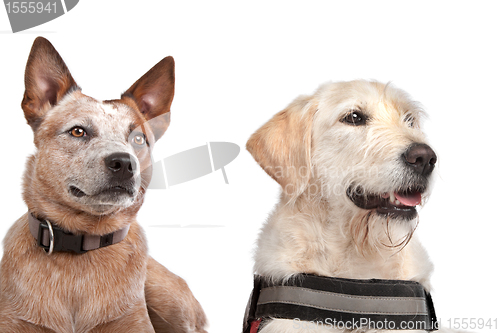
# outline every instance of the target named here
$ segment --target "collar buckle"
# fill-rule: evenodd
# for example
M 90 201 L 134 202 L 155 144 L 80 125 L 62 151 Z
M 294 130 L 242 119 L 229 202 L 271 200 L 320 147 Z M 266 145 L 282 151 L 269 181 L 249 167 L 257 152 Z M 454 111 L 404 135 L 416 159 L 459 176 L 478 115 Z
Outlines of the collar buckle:
M 69 232 L 67 232 L 57 226 L 53 225 L 47 220 L 43 220 L 39 225 L 37 241 L 38 246 L 42 247 L 46 251 L 48 255 L 52 254 L 54 251 L 73 252 L 78 254 L 82 254 L 88 251 L 83 249 L 83 235 L 75 235 Z M 47 230 L 49 238 L 48 246 L 44 244 L 44 231 Z
M 45 220 L 39 225 L 37 242 L 40 247 L 41 247 L 46 251 L 48 255 L 52 254 L 54 247 L 54 234 L 52 225 L 49 221 Z M 43 245 L 43 233 L 44 229 L 48 230 L 49 234 L 49 245 L 47 246 Z
M 35 239 L 37 245 L 45 250 L 49 255 L 55 252 L 72 252 L 78 254 L 83 254 L 89 251 L 113 245 L 122 241 L 127 237 L 130 226 L 130 224 L 120 229 L 105 235 L 74 234 L 65 230 L 49 220 L 36 218 L 31 212 L 28 212 L 28 225 L 30 233 Z

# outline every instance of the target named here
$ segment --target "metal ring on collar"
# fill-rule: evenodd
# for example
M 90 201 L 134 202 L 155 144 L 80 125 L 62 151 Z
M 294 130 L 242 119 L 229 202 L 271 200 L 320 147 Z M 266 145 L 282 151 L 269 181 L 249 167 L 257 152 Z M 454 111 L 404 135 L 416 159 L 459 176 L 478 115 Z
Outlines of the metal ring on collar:
M 47 224 L 49 231 L 49 249 L 47 252 L 48 255 L 52 254 L 54 246 L 54 234 L 53 230 L 52 225 L 48 220 L 44 220 Z

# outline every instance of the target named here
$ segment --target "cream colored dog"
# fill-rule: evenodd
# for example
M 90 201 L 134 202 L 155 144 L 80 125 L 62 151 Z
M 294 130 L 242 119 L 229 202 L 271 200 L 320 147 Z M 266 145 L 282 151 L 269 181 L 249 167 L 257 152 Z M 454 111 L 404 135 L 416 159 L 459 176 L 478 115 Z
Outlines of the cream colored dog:
M 418 282 L 427 290 L 431 290 L 430 277 L 433 267 L 424 248 L 413 233 L 419 221 L 416 206 L 420 205 L 428 194 L 431 175 L 437 159 L 419 126 L 424 111 L 406 93 L 390 85 L 361 80 L 357 81 L 324 84 L 312 96 L 300 96 L 252 135 L 246 147 L 263 169 L 282 186 L 281 199 L 261 231 L 255 256 L 255 273 L 276 281 L 285 280 L 299 273 L 310 273 L 323 276 L 344 278 L 410 280 Z M 264 323 L 259 332 L 300 333 L 311 329 L 300 329 L 293 320 L 275 319 Z M 315 332 L 339 332 L 339 330 L 318 327 Z

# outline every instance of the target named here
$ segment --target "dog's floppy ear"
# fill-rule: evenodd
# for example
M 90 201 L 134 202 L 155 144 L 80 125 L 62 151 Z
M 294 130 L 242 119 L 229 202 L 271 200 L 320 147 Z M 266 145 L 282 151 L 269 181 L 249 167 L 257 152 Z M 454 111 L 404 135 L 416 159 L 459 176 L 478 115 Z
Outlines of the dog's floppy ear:
M 70 72 L 59 54 L 48 40 L 42 37 L 37 37 L 34 42 L 27 62 L 25 73 L 25 91 L 21 107 L 22 105 L 26 120 L 33 130 L 36 130 L 46 112 L 53 106 L 57 104 L 70 89 L 78 87 Z
M 277 114 L 252 135 L 246 145 L 247 149 L 263 169 L 282 186 L 285 194 L 292 199 L 297 197 L 307 188 L 311 175 L 311 160 L 312 126 L 313 118 L 317 108 L 316 104 L 312 103 L 310 97 L 299 97 L 285 109 Z
M 144 116 L 152 128 L 156 141 L 162 136 L 168 127 L 170 118 L 170 107 L 174 96 L 175 74 L 175 66 L 173 57 L 169 56 L 159 62 L 131 86 L 121 97 L 131 96 L 133 97 L 140 111 Z

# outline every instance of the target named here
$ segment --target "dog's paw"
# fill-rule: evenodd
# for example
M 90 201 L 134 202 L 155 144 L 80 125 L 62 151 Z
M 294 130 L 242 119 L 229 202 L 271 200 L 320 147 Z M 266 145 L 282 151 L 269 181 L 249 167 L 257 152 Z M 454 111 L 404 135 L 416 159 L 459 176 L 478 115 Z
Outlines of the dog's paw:
M 155 329 L 156 333 L 206 333 L 205 329 L 207 322 L 205 314 L 199 302 L 195 299 L 186 282 L 181 278 L 174 274 L 150 257 L 148 263 L 148 271 L 145 286 L 145 292 L 149 315 Z

